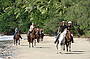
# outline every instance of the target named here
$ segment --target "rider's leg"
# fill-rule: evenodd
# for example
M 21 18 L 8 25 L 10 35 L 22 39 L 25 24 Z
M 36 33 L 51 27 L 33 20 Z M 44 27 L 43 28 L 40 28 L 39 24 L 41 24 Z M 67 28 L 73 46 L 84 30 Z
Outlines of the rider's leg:
M 14 33 L 14 37 L 15 39 L 16 32 Z
M 71 34 L 71 39 L 72 43 L 74 43 L 73 36 Z
M 60 34 L 59 35 L 58 34 L 54 43 L 56 43 L 58 41 Z

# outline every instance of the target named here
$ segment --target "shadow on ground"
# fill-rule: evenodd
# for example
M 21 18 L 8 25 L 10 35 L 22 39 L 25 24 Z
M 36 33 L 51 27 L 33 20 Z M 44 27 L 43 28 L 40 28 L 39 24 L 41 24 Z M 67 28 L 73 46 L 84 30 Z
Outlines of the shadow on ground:
M 71 52 L 67 52 L 63 54 L 85 54 L 85 51 L 73 51 Z
M 30 46 L 28 45 L 19 45 L 22 46 Z

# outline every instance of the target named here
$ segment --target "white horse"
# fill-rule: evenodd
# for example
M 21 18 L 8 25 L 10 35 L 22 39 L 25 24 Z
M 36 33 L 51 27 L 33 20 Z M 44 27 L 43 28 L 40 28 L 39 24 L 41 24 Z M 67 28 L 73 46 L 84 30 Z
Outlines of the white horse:
M 61 54 L 64 49 L 65 51 L 65 39 L 67 31 L 67 28 L 63 29 L 65 30 L 60 34 L 57 44 L 56 42 L 57 54 L 58 52 L 58 44 L 60 44 L 61 49 L 61 53 L 60 51 Z

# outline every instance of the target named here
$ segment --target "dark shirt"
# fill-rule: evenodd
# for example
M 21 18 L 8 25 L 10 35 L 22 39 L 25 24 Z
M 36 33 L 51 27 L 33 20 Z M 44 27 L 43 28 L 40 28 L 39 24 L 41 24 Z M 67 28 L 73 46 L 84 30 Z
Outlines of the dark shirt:
M 65 25 L 64 26 L 60 26 L 60 28 L 61 34 L 63 32 L 65 28 L 69 28 Z
M 71 26 L 67 26 L 67 29 L 70 31 L 72 27 Z

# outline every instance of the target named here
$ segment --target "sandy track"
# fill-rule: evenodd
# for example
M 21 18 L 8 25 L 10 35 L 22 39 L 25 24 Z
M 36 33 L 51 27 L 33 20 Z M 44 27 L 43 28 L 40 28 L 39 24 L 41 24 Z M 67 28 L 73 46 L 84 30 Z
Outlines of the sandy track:
M 72 44 L 72 52 L 65 52 L 62 54 L 56 54 L 56 50 L 54 42 L 54 37 L 52 37 L 46 36 L 45 38 L 44 36 L 44 41 L 39 43 L 37 43 L 37 46 L 33 48 L 29 48 L 28 45 L 28 44 L 27 40 L 21 40 L 21 45 L 19 46 L 14 46 L 16 47 L 15 54 L 15 55 L 13 59 L 90 59 L 90 42 L 88 41 L 86 40 L 88 39 L 75 38 L 74 41 L 75 39 L 75 43 Z

